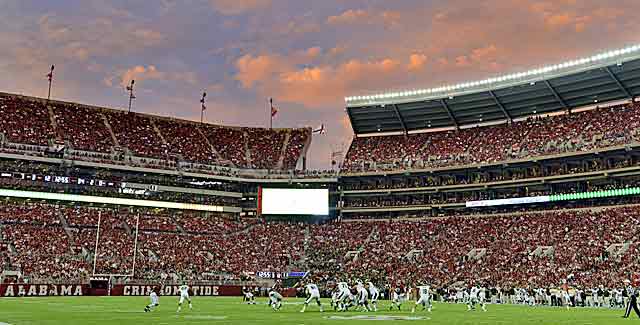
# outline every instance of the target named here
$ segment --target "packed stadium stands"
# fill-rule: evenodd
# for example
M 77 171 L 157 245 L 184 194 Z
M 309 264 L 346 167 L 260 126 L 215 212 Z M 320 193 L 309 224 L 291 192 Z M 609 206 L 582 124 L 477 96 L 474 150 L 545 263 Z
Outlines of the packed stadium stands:
M 0 114 L 3 118 L 0 121 L 0 128 L 9 141 L 25 144 L 47 146 L 49 139 L 56 139 L 56 133 L 54 129 L 51 125 L 50 116 L 46 107 L 40 103 L 32 101 L 26 101 L 18 97 L 7 95 L 0 95 Z M 29 123 L 24 123 L 24 121 L 29 121 Z
M 288 270 L 291 266 L 306 267 L 316 276 L 327 282 L 343 276 L 376 280 L 380 284 L 410 283 L 426 277 L 435 285 L 481 281 L 497 286 L 558 284 L 570 274 L 574 274 L 578 285 L 589 286 L 619 282 L 633 271 L 638 262 L 639 247 L 635 243 L 640 235 L 640 206 L 520 213 L 502 216 L 429 218 L 417 221 L 346 222 L 315 225 L 288 223 L 263 223 L 255 219 L 243 220 L 221 215 L 200 216 L 189 214 L 174 218 L 165 212 L 116 210 L 76 207 L 58 207 L 42 203 L 7 202 L 0 210 L 2 225 L 2 237 L 12 248 L 8 256 L 11 265 L 20 267 L 28 278 L 55 281 L 84 279 L 91 274 L 99 211 L 101 216 L 96 273 L 126 273 L 132 271 L 135 219 L 140 213 L 136 278 L 152 280 L 177 276 L 197 279 L 203 273 L 228 273 L 236 276 L 260 270 Z
M 311 135 L 311 129 L 274 129 L 226 127 L 101 108 L 90 107 L 77 104 L 57 102 L 6 94 L 0 95 L 0 112 L 4 118 L 0 122 L 0 132 L 8 145 L 0 147 L 5 152 L 15 151 L 16 148 L 29 149 L 26 145 L 50 146 L 54 144 L 64 145 L 76 159 L 116 163 L 136 164 L 132 157 L 141 158 L 140 163 L 162 167 L 176 166 L 176 162 L 205 164 L 211 166 L 231 166 L 239 168 L 274 170 L 293 170 L 304 153 Z M 126 160 L 113 153 L 124 153 L 130 158 Z
M 61 104 L 53 107 L 54 113 L 54 119 L 56 122 L 58 132 L 64 141 L 69 141 L 72 147 L 79 150 L 92 151 L 103 153 L 109 153 L 114 143 L 109 130 L 104 122 L 102 114 L 96 114 L 95 110 L 80 106 L 68 104 L 69 105 Z
M 628 144 L 638 140 L 637 128 L 640 124 L 640 105 L 634 103 L 546 117 L 530 117 L 525 120 L 503 125 L 467 128 L 456 131 L 450 131 L 388 136 L 355 137 L 343 165 L 343 170 L 347 172 L 400 169 L 409 167 L 431 168 L 490 163 L 570 152 L 582 152 L 595 149 Z

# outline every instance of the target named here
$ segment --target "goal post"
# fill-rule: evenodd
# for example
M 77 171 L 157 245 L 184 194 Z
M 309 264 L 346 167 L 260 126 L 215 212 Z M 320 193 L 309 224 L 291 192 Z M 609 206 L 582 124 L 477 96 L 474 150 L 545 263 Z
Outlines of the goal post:
M 135 274 L 137 255 L 138 239 L 139 231 L 140 215 L 138 212 L 136 215 L 136 220 L 134 232 L 133 250 L 132 261 L 132 267 L 130 273 L 121 272 L 123 273 L 102 273 L 97 270 L 98 264 L 98 254 L 100 246 L 100 236 L 102 229 L 102 211 L 98 211 L 98 222 L 96 232 L 96 236 L 93 260 L 93 277 L 105 277 L 109 278 L 109 283 L 111 283 L 113 278 L 121 277 L 128 278 L 133 278 Z

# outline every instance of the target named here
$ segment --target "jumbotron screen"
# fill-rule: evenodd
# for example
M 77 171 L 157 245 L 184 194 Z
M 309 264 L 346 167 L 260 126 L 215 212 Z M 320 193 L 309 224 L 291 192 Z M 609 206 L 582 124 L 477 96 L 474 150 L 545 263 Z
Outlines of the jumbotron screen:
M 261 191 L 259 205 L 261 209 L 261 213 L 265 215 L 316 215 L 325 216 L 329 215 L 329 193 L 328 189 L 295 189 L 273 188 L 262 188 Z

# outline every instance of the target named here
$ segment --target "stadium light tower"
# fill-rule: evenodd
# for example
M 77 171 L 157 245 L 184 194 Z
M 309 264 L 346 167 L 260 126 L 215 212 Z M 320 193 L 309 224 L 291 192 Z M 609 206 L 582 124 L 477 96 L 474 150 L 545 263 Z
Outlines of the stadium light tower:
M 204 112 L 206 109 L 205 101 L 207 96 L 206 92 L 203 92 L 202 97 L 200 101 L 201 105 L 201 123 L 203 123 Z
M 133 92 L 135 80 L 131 80 L 131 81 L 130 85 L 126 87 L 126 90 L 129 91 L 129 100 L 128 111 L 131 112 L 132 102 L 132 100 L 136 98 Z
M 51 95 L 52 82 L 53 78 L 53 74 L 55 66 L 53 65 L 52 64 L 50 71 L 47 75 L 48 81 L 48 90 L 47 103 L 50 99 Z

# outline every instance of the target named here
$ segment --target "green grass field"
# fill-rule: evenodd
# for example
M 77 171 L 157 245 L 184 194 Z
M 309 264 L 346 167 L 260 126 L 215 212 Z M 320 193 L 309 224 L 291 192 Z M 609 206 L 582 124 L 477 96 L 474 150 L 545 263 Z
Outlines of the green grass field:
M 410 304 L 404 304 L 404 312 L 388 311 L 386 302 L 382 302 L 381 310 L 376 313 L 348 312 L 344 313 L 328 312 L 320 313 L 316 306 L 310 306 L 306 313 L 300 313 L 302 299 L 287 299 L 282 309 L 275 313 L 266 304 L 266 298 L 260 298 L 257 305 L 244 305 L 239 297 L 217 298 L 194 297 L 194 310 L 183 309 L 182 313 L 176 314 L 177 297 L 161 297 L 159 308 L 151 313 L 144 313 L 143 308 L 148 302 L 147 297 L 56 297 L 54 298 L 0 298 L 0 325 L 37 324 L 114 324 L 123 325 L 162 324 L 290 324 L 294 325 L 309 324 L 359 324 L 368 323 L 366 319 L 350 319 L 364 316 L 381 318 L 385 316 L 422 318 L 418 319 L 385 320 L 376 323 L 393 324 L 509 324 L 619 324 L 640 323 L 638 319 L 621 319 L 622 310 L 573 309 L 568 311 L 562 308 L 533 308 L 517 306 L 488 305 L 488 312 L 475 311 L 467 313 L 465 305 L 436 304 L 432 314 L 424 312 L 410 313 Z

